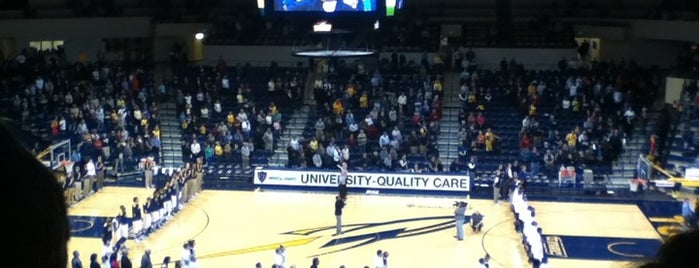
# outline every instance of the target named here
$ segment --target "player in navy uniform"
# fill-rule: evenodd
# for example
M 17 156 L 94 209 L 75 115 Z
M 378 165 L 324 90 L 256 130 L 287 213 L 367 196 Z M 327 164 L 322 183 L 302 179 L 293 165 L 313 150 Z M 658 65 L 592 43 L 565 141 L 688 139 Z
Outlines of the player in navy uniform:
M 141 220 L 142 218 L 141 208 L 139 203 L 139 199 L 138 197 L 134 197 L 133 199 L 132 210 L 132 219 L 135 220 Z

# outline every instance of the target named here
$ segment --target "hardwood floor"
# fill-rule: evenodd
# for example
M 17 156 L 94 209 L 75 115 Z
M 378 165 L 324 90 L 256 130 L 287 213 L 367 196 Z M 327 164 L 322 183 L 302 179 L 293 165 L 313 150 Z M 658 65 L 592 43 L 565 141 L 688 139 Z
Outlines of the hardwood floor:
M 144 250 L 151 249 L 153 262 L 159 263 L 166 255 L 179 260 L 182 243 L 195 238 L 198 261 L 202 267 L 253 267 L 257 261 L 270 268 L 274 259 L 274 249 L 280 245 L 287 247 L 288 264 L 298 267 L 309 267 L 313 257 L 318 257 L 322 267 L 338 267 L 344 264 L 347 268 L 372 266 L 377 249 L 389 251 L 389 267 L 474 267 L 480 258 L 488 254 L 492 257 L 489 267 L 529 267 L 521 242 L 521 235 L 514 231 L 509 203 L 494 204 L 491 200 L 468 200 L 470 207 L 469 214 L 476 210 L 485 215 L 483 232 L 473 233 L 469 225 L 465 226 L 466 238 L 458 242 L 454 237 L 456 232 L 452 218 L 454 198 L 360 195 L 350 195 L 343 213 L 343 234 L 335 237 L 334 195 L 326 193 L 278 192 L 250 192 L 205 190 L 163 226 L 142 241 L 128 240 L 129 255 L 134 263 L 139 263 Z M 636 205 L 529 202 L 537 211 L 536 218 L 545 234 L 584 244 L 588 240 L 576 238 L 602 237 L 659 240 L 659 235 Z M 150 191 L 141 188 L 107 187 L 71 208 L 69 213 L 73 218 L 96 219 L 117 215 L 119 204 L 130 208 L 133 196 L 145 200 Z M 629 267 L 629 258 L 611 259 L 577 259 L 568 251 L 568 257 L 550 257 L 552 267 Z M 98 228 L 93 232 L 81 232 L 70 240 L 69 250 L 80 250 L 84 265 L 88 263 L 89 254 L 101 252 L 100 226 L 88 226 L 84 228 Z M 575 245 L 581 249 L 586 245 Z

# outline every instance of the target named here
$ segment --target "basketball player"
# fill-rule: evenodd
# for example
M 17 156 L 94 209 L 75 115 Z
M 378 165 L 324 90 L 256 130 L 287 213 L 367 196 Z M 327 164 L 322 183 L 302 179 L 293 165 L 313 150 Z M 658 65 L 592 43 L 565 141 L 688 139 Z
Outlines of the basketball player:
M 138 220 L 142 219 L 142 215 L 141 208 L 139 202 L 139 198 L 137 197 L 133 197 L 132 202 L 133 200 L 132 209 L 132 219 L 134 220 Z
M 347 166 L 347 162 L 341 162 L 343 163 L 337 167 L 340 168 L 340 176 L 338 182 L 339 197 L 346 200 L 347 192 L 347 185 L 346 185 L 348 174 Z
M 143 221 L 141 205 L 139 203 L 139 197 L 135 197 L 131 200 L 133 201 L 131 211 L 132 209 L 132 227 L 131 225 L 133 236 L 137 237 L 142 234 L 143 226 L 144 226 Z
M 377 268 L 384 268 L 383 254 L 383 250 L 379 250 L 381 249 L 377 250 L 376 255 L 374 261 L 374 267 Z
M 282 245 L 279 246 L 279 247 L 275 249 L 275 257 L 274 262 L 277 268 L 286 268 L 287 257 L 284 246 Z

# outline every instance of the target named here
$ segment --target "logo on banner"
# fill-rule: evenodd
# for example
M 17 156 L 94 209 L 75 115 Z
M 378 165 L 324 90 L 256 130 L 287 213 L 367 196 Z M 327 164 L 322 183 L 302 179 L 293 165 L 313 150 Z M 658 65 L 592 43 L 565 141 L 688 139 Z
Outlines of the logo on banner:
M 263 171 L 261 171 L 257 173 L 258 179 L 260 182 L 264 182 L 267 176 L 267 173 Z

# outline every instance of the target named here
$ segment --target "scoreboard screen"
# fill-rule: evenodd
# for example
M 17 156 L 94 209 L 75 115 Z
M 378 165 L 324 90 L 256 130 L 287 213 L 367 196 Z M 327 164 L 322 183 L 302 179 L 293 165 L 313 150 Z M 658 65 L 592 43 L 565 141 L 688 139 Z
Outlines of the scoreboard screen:
M 404 0 L 385 0 L 385 5 L 386 17 L 390 17 L 395 15 L 396 10 L 399 10 L 403 9 L 404 5 Z
M 348 13 L 362 13 L 366 12 L 371 13 L 377 11 L 377 0 L 274 0 L 274 12 L 314 12 L 333 13 L 337 12 Z

